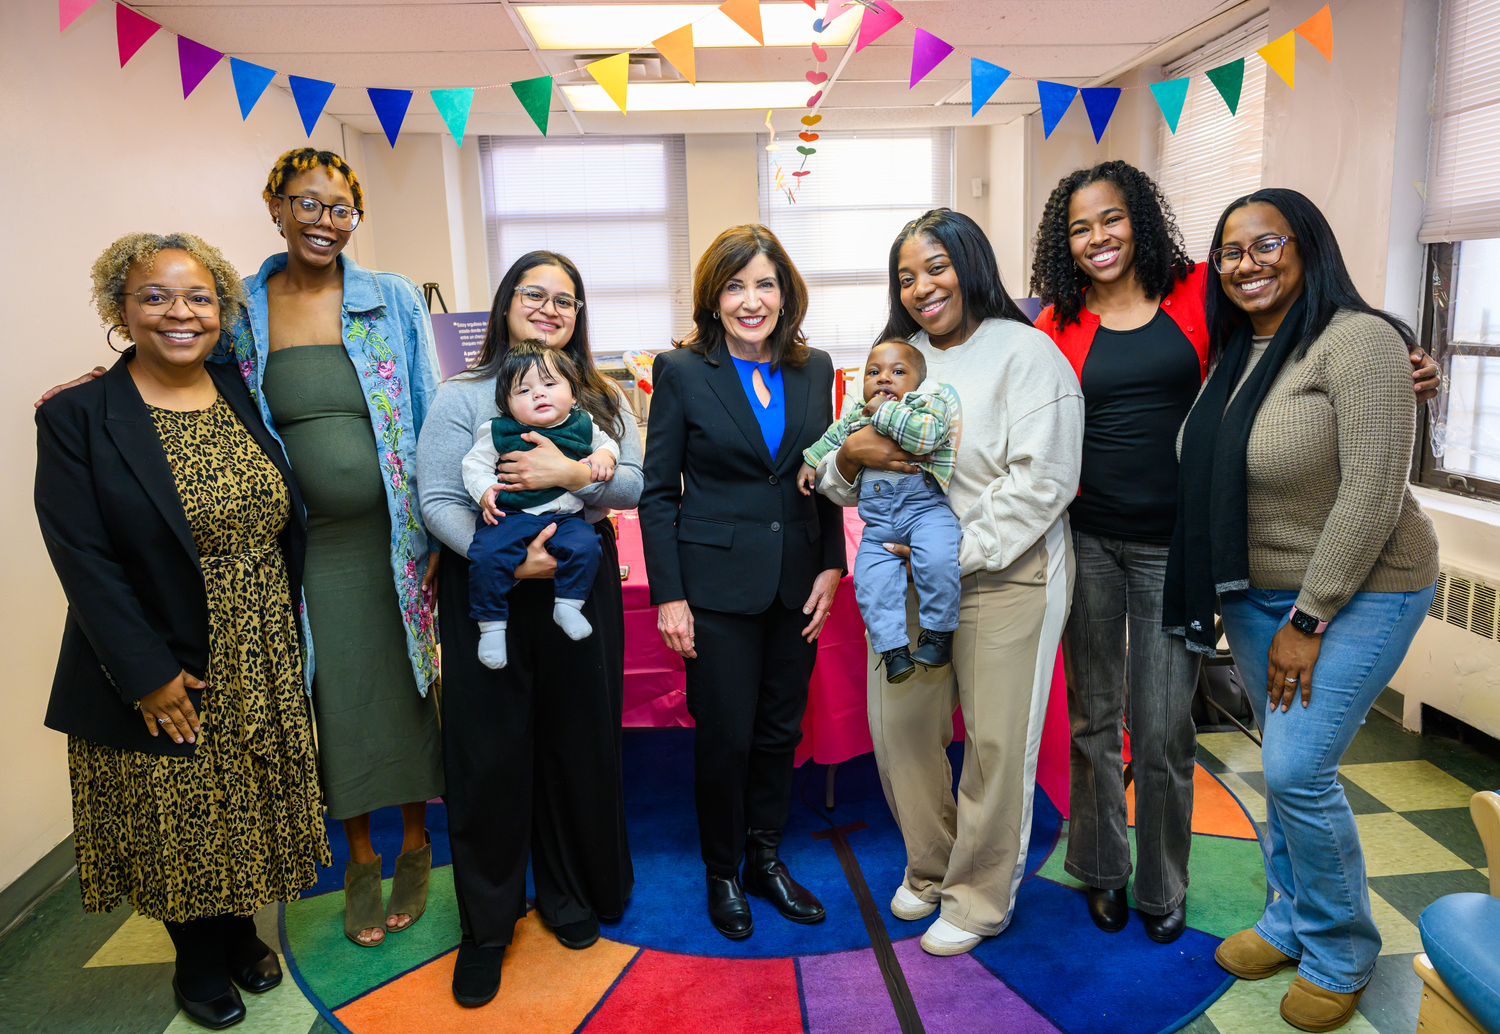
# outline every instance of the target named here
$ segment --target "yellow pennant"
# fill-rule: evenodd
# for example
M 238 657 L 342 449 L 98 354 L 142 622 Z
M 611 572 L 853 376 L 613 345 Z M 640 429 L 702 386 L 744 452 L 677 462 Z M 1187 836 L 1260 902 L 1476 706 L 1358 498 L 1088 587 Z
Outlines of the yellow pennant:
M 655 47 L 670 64 L 691 83 L 696 85 L 695 70 L 695 56 L 692 24 L 689 23 L 653 41 Z
M 759 0 L 726 0 L 717 8 L 763 46 L 764 40 Z
M 626 113 L 627 85 L 629 70 L 629 56 L 625 52 L 587 64 L 584 68 L 599 84 L 610 98 L 619 108 L 622 113 Z
M 1288 31 L 1257 51 L 1270 67 L 1285 81 L 1289 88 L 1294 88 L 1295 44 L 1295 31 Z

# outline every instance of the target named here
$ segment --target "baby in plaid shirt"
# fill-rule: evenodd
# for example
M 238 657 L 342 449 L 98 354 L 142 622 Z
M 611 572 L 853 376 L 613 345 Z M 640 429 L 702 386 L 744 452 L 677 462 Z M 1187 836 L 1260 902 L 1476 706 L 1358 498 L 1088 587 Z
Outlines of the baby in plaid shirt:
M 855 483 L 859 493 L 858 512 L 866 524 L 853 568 L 856 598 L 874 650 L 882 655 L 887 682 L 898 683 L 909 678 L 918 662 L 925 667 L 942 667 L 951 662 L 953 633 L 958 627 L 961 529 L 945 494 L 952 475 L 960 411 L 958 397 L 949 385 L 926 381 L 926 359 L 908 341 L 899 338 L 878 342 L 866 360 L 862 401 L 852 405 L 805 454 L 797 482 L 803 494 L 812 494 L 817 464 L 856 431 L 869 425 L 918 459 L 919 474 L 864 468 Z M 909 546 L 911 573 L 917 592 L 920 633 L 915 651 L 910 649 L 906 612 L 906 560 L 883 548 L 888 541 Z

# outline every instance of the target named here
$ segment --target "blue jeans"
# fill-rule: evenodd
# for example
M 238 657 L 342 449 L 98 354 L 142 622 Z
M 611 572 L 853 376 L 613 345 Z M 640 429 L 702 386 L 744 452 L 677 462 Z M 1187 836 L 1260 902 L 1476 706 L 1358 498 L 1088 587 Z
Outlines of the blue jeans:
M 1382 942 L 1371 913 L 1364 861 L 1355 820 L 1337 776 L 1339 762 L 1373 703 L 1398 668 L 1433 599 L 1434 587 L 1412 592 L 1357 592 L 1327 627 L 1313 673 L 1310 704 L 1304 709 L 1299 694 L 1288 711 L 1267 711 L 1266 681 L 1269 647 L 1297 598 L 1297 591 L 1252 589 L 1220 595 L 1224 628 L 1263 733 L 1262 757 L 1267 794 L 1267 832 L 1262 842 L 1269 885 L 1277 894 L 1254 929 L 1259 936 L 1288 956 L 1300 959 L 1299 976 L 1328 990 L 1347 994 L 1364 986 L 1371 977 Z
M 959 624 L 960 569 L 959 556 L 961 529 L 945 495 L 928 476 L 918 474 L 871 477 L 868 470 L 862 479 L 858 512 L 866 524 L 855 560 L 854 579 L 856 599 L 874 651 L 879 654 L 909 644 L 906 610 L 906 561 L 883 548 L 885 542 L 903 543 L 911 548 L 911 569 L 919 606 L 918 616 L 922 630 L 954 632 Z

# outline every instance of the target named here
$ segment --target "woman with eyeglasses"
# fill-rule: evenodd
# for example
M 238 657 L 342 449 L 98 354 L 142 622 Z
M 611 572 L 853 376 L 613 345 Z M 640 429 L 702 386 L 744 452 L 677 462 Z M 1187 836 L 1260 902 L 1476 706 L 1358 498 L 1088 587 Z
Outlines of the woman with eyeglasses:
M 1291 189 L 1267 188 L 1233 201 L 1220 218 L 1213 237 L 1206 309 L 1215 366 L 1181 429 L 1177 522 L 1167 564 L 1162 623 L 1196 652 L 1213 652 L 1215 604 L 1246 684 L 1261 728 L 1267 802 L 1266 875 L 1275 896 L 1254 928 L 1230 936 L 1215 951 L 1219 965 L 1242 979 L 1261 979 L 1291 965 L 1299 970 L 1279 1009 L 1284 1020 L 1306 1031 L 1331 1031 L 1350 1019 L 1376 964 L 1382 941 L 1372 916 L 1358 829 L 1337 774 L 1340 760 L 1375 699 L 1399 666 L 1433 598 L 1439 556 L 1436 535 L 1408 487 L 1414 421 L 1409 356 L 1416 342 L 1404 322 L 1367 304 L 1356 290 L 1327 219 L 1308 198 Z
M 470 370 L 441 384 L 417 455 L 423 517 L 443 548 L 438 611 L 444 648 L 443 717 L 449 832 L 462 935 L 452 978 L 452 995 L 461 1006 L 482 1007 L 498 993 L 504 953 L 527 910 L 527 866 L 533 870 L 538 914 L 565 948 L 586 949 L 598 940 L 601 922 L 619 919 L 634 883 L 624 817 L 620 767 L 624 637 L 622 588 L 609 509 L 632 509 L 640 496 L 642 447 L 639 430 L 622 392 L 600 373 L 591 355 L 583 279 L 569 258 L 536 250 L 515 260 L 497 288 L 481 353 Z M 612 479 L 595 482 L 588 463 L 569 458 L 547 435 L 526 432 L 527 450 L 501 454 L 496 471 L 502 494 L 560 488 L 580 499 L 600 546 L 602 561 L 580 612 L 595 632 L 576 642 L 553 620 L 556 560 L 546 547 L 556 528 L 549 524 L 532 539 L 508 597 L 505 667 L 493 669 L 479 661 L 480 624 L 471 616 L 468 554 L 481 514 L 464 481 L 463 464 L 478 431 L 497 416 L 496 379 L 511 347 L 532 338 L 567 354 L 581 376 L 576 402 L 620 448 Z

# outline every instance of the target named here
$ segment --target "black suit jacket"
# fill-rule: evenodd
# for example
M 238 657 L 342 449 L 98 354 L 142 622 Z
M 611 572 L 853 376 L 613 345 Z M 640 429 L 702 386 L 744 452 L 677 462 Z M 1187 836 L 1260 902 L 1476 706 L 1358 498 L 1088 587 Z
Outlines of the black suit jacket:
M 192 532 L 152 418 L 128 370 L 129 351 L 103 377 L 60 393 L 37 410 L 38 444 L 35 502 L 42 535 L 69 604 L 58 664 L 45 721 L 48 728 L 113 747 L 163 755 L 191 756 L 196 746 L 150 735 L 134 703 L 184 671 L 203 679 L 210 657 L 208 601 Z M 291 495 L 291 516 L 280 537 L 288 566 L 293 606 L 299 599 L 306 540 L 305 518 L 298 488 L 279 444 L 271 437 L 234 364 L 208 363 L 207 368 L 220 393 L 282 475 Z M 194 707 L 201 710 L 201 690 L 187 690 Z
M 803 496 L 795 484 L 804 449 L 820 438 L 832 421 L 833 368 L 828 354 L 814 348 L 802 368 L 782 367 L 786 424 L 776 457 L 771 456 L 734 364 L 721 348 L 709 357 L 681 348 L 658 355 L 653 365 L 653 389 L 644 462 L 644 487 L 638 508 L 652 603 L 686 599 L 690 605 L 735 614 L 761 614 L 778 596 L 786 607 L 801 610 L 820 570 L 847 568 L 841 508 L 820 495 Z

